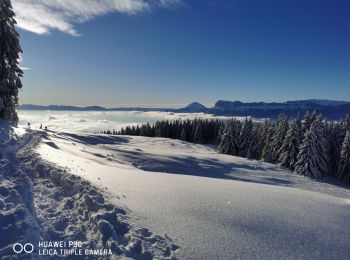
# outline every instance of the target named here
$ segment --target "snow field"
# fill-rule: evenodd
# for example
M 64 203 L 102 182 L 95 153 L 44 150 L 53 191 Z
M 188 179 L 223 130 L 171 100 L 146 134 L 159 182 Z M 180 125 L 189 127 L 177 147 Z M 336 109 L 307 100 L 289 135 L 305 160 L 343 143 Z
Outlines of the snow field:
M 113 252 L 113 256 L 106 256 L 105 259 L 118 259 L 122 258 L 141 259 L 172 259 L 173 251 L 177 249 L 170 239 L 156 235 L 145 228 L 135 228 L 129 224 L 127 211 L 106 201 L 102 193 L 88 182 L 80 177 L 72 174 L 68 171 L 43 160 L 34 152 L 34 148 L 42 141 L 46 139 L 46 133 L 30 131 L 19 140 L 24 143 L 14 144 L 19 150 L 7 145 L 8 154 L 3 155 L 9 159 L 1 159 L 0 206 L 1 210 L 0 221 L 1 225 L 0 248 L 1 259 L 10 258 L 13 254 L 12 245 L 17 242 L 25 243 L 29 241 L 35 245 L 39 241 L 83 241 L 83 247 L 91 249 L 108 248 Z M 31 255 L 31 259 L 46 259 L 35 252 Z M 86 257 L 86 259 L 99 259 L 104 257 Z M 45 142 L 53 147 L 53 143 Z
M 103 190 L 110 202 L 130 208 L 130 220 L 135 226 L 148 227 L 154 232 L 171 237 L 180 248 L 173 254 L 180 259 L 347 259 L 350 227 L 348 220 L 350 194 L 348 189 L 322 181 L 316 181 L 292 173 L 278 166 L 262 162 L 220 154 L 212 147 L 163 138 L 157 138 L 60 133 L 53 132 L 48 134 L 48 139 L 39 146 L 38 153 L 46 160 L 67 168 L 71 173 L 81 177 Z

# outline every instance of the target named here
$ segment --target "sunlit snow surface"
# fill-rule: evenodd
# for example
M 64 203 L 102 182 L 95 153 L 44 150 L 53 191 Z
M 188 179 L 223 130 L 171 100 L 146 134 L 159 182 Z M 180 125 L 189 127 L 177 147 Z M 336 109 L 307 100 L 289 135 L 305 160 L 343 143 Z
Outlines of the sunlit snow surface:
M 227 119 L 230 117 L 219 117 L 203 113 L 183 113 L 161 112 L 152 112 L 130 111 L 125 112 L 117 111 L 45 111 L 21 110 L 19 114 L 20 121 L 18 125 L 26 127 L 29 121 L 32 128 L 38 129 L 42 123 L 43 127 L 47 126 L 51 130 L 86 133 L 94 133 L 101 130 L 119 130 L 128 125 L 133 125 L 145 123 L 154 123 L 159 120 L 173 120 L 180 119 L 182 120 L 198 118 L 208 118 Z
M 16 128 L 10 126 L 8 122 L 0 119 L 0 259 L 52 259 L 52 257 L 43 257 L 39 250 L 38 243 L 42 241 L 82 241 L 81 249 L 94 249 L 109 248 L 113 252 L 107 259 L 173 259 L 174 252 L 178 247 L 167 236 L 160 236 L 143 227 L 136 227 L 130 223 L 127 209 L 120 207 L 120 203 L 106 201 L 104 193 L 82 178 L 71 173 L 72 169 L 63 169 L 39 156 L 35 151 L 37 147 L 43 143 L 58 150 L 56 143 L 49 141 L 47 132 Z M 13 248 L 15 243 L 32 243 L 35 248 L 28 258 L 24 253 L 15 255 Z
M 167 234 L 180 248 L 176 255 L 181 259 L 307 259 L 346 259 L 350 254 L 350 206 L 349 202 L 350 196 L 348 189 L 294 175 L 274 165 L 218 154 L 213 148 L 174 140 L 159 138 L 105 136 L 58 133 L 51 132 L 47 140 L 39 146 L 38 151 L 44 159 L 63 167 L 67 167 L 73 173 L 85 178 L 106 191 L 110 201 L 129 208 L 133 214 L 132 220 L 136 225 L 146 227 L 159 234 Z

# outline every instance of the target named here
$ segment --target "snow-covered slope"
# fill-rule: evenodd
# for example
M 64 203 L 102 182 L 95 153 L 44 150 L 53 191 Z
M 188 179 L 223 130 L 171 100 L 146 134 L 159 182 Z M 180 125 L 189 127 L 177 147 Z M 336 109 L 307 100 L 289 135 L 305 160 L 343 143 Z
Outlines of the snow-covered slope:
M 72 170 L 59 167 L 51 162 L 43 159 L 34 151 L 40 143 L 57 150 L 57 145 L 49 139 L 47 133 L 42 131 L 20 130 L 9 126 L 5 122 L 0 122 L 1 151 L 0 170 L 0 259 L 61 259 L 62 254 L 47 256 L 39 246 L 40 241 L 70 241 L 82 241 L 81 250 L 103 250 L 96 253 L 103 256 L 73 257 L 73 259 L 173 259 L 173 253 L 177 248 L 168 237 L 156 235 L 144 227 L 137 227 L 131 223 L 127 209 L 120 207 L 120 203 L 108 201 L 103 192 L 79 176 L 71 174 Z M 30 243 L 34 246 L 32 254 L 15 254 L 13 249 L 14 243 Z
M 41 156 L 41 160 L 49 162 L 57 167 L 65 167 L 67 173 L 71 173 L 90 182 L 107 196 L 108 205 L 120 205 L 127 212 L 129 224 L 133 230 L 144 227 L 164 236 L 158 239 L 162 249 L 177 249 L 170 241 L 169 236 L 180 247 L 174 254 L 180 259 L 289 259 L 347 259 L 350 254 L 349 240 L 350 226 L 348 219 L 350 212 L 350 195 L 348 189 L 294 175 L 274 165 L 218 154 L 214 148 L 168 139 L 143 137 L 84 135 L 50 132 L 43 140 L 37 151 Z M 146 241 L 145 236 L 141 236 L 141 241 Z

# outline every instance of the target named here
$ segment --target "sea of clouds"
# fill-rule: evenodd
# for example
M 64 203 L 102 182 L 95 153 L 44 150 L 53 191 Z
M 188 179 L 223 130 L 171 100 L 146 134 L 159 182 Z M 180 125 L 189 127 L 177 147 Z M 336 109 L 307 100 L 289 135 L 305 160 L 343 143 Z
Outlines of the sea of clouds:
M 179 119 L 184 120 L 197 118 L 208 119 L 214 118 L 223 119 L 228 119 L 228 117 L 219 117 L 208 114 L 200 113 L 182 113 L 160 112 L 122 111 L 44 111 L 22 110 L 18 113 L 20 118 L 19 125 L 23 127 L 27 127 L 28 121 L 33 129 L 38 129 L 41 124 L 48 127 L 48 129 L 56 131 L 88 133 L 94 133 L 103 130 L 118 130 L 128 125 L 134 125 L 146 123 L 154 123 L 161 120 L 168 120 L 170 121 Z

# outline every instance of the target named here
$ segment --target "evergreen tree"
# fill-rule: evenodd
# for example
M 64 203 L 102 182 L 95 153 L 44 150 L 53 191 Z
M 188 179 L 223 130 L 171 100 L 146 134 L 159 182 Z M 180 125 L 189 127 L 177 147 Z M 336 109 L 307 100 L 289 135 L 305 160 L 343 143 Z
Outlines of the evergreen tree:
M 157 121 L 155 125 L 155 137 L 163 137 L 164 135 L 164 131 L 163 124 L 164 126 L 163 122 L 161 122 Z
M 246 158 L 258 160 L 260 157 L 259 139 L 259 134 L 260 128 L 258 124 L 254 124 L 252 131 L 252 133 L 249 145 L 249 153 Z
M 176 139 L 180 139 L 181 141 L 181 133 L 183 129 L 183 123 L 180 121 L 177 126 L 176 131 Z
M 298 116 L 294 119 L 293 119 L 288 130 L 282 146 L 279 161 L 280 161 L 282 166 L 287 167 L 293 170 L 296 163 L 299 150 L 299 145 L 300 147 L 302 137 L 301 134 L 302 129 L 301 120 L 299 116 Z
M 196 126 L 194 134 L 193 141 L 196 143 L 202 143 L 203 141 L 202 125 L 202 121 L 198 121 L 196 125 Z
M 340 157 L 339 170 L 339 178 L 343 180 L 348 184 L 350 184 L 350 131 L 349 129 L 346 133 L 344 140 L 342 144 Z
M 316 150 L 315 143 L 316 141 L 315 126 L 311 126 L 310 129 L 309 129 L 305 132 L 303 141 L 298 154 L 298 160 L 295 166 L 295 172 L 298 174 L 306 176 L 313 177 L 317 178 L 322 176 L 322 175 L 317 169 L 317 159 L 315 158 L 316 154 Z
M 264 144 L 264 146 L 262 150 L 262 154 L 261 157 L 263 161 L 268 162 L 273 162 L 272 151 L 272 146 L 274 129 L 274 125 L 271 123 L 267 123 L 265 127 L 266 127 L 266 134 Z
M 319 160 L 318 167 L 323 176 L 325 176 L 329 175 L 329 159 L 328 155 L 329 148 L 329 144 L 327 136 L 328 133 L 327 128 L 327 123 L 324 119 L 321 114 L 316 117 L 316 118 L 313 123 L 318 127 L 316 127 L 317 131 L 316 133 L 317 139 L 316 145 L 317 153 Z
M 230 121 L 227 121 L 224 125 L 220 130 L 220 137 L 219 142 L 218 149 L 220 153 L 225 154 L 231 155 L 233 154 L 231 144 L 231 136 L 230 125 Z
M 322 117 L 320 115 L 311 125 L 310 129 L 306 131 L 300 150 L 298 154 L 298 160 L 295 167 L 295 172 L 298 174 L 307 176 L 315 178 L 320 178 L 328 174 L 328 166 L 327 139 L 325 138 L 324 125 L 322 121 Z
M 182 127 L 181 133 L 180 136 L 180 140 L 185 141 L 187 140 L 186 130 L 185 127 Z
M 197 128 L 198 120 L 196 117 L 191 123 L 191 141 L 195 140 L 194 139 L 196 128 Z
M 220 139 L 221 137 L 224 133 L 224 132 L 227 122 L 225 123 L 220 124 L 219 130 L 218 131 L 218 135 Z
M 286 134 L 288 130 L 288 121 L 287 117 L 283 114 L 279 115 L 278 120 L 277 120 L 273 136 L 273 140 L 271 145 L 272 153 L 272 161 L 274 162 L 278 162 L 279 158 L 280 158 L 281 148 L 283 144 Z
M 332 122 L 329 127 L 328 141 L 329 143 L 329 154 L 328 152 L 329 160 L 329 172 L 330 176 L 335 177 L 339 176 L 338 175 L 339 169 L 338 171 L 342 142 L 342 133 L 341 124 Z
M 347 131 L 350 130 L 350 119 L 349 114 L 347 114 L 345 119 L 341 120 L 340 125 L 340 130 L 341 140 L 344 140 L 345 136 Z
M 239 156 L 247 158 L 251 158 L 250 144 L 252 136 L 253 126 L 252 120 L 247 118 L 243 124 L 243 125 L 239 135 Z
M 15 27 L 16 22 L 14 18 L 15 14 L 12 9 L 11 0 L 1 0 L 0 5 L 0 117 L 9 120 L 12 124 L 17 125 L 18 119 L 16 109 L 18 105 L 18 90 L 23 87 L 20 79 L 23 75 L 23 71 L 19 67 L 20 52 L 21 54 L 22 52 L 19 41 L 19 34 L 16 32 Z
M 215 141 L 218 146 L 219 144 L 224 131 L 225 125 L 225 123 L 221 121 L 220 124 L 218 121 L 215 128 Z
M 259 147 L 260 151 L 259 151 L 261 158 L 262 156 L 262 152 L 265 146 L 265 142 L 267 138 L 269 128 L 269 124 L 270 124 L 268 120 L 265 120 L 263 124 L 261 126 L 259 133 Z
M 316 111 L 313 111 L 313 113 L 311 113 L 308 111 L 307 111 L 304 117 L 302 124 L 302 133 L 303 135 L 310 129 L 311 125 L 316 118 Z
M 226 122 L 224 127 L 222 131 L 223 132 L 220 138 L 219 146 L 218 149 L 220 153 L 232 155 L 236 155 L 238 154 L 238 150 L 239 126 L 238 121 L 232 119 Z

